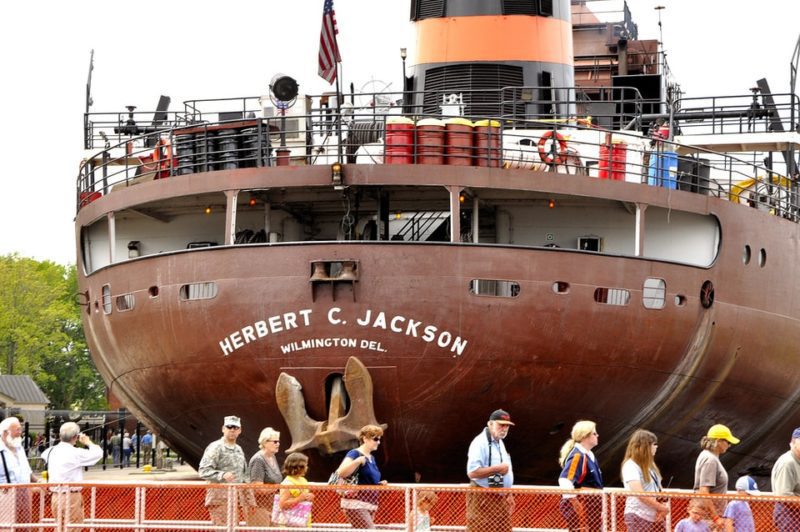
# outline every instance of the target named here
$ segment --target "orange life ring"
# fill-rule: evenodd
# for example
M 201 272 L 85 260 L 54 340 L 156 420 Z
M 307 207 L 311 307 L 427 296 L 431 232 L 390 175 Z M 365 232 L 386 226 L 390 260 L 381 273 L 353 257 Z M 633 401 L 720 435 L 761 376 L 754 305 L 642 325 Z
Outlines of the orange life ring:
M 170 169 L 173 165 L 174 161 L 171 144 L 168 139 L 164 139 L 160 138 L 157 142 L 153 152 L 152 159 L 156 165 L 156 179 L 170 177 Z
M 566 162 L 567 150 L 568 146 L 566 140 L 560 133 L 556 133 L 556 142 L 558 142 L 558 149 L 556 157 L 553 157 L 551 151 L 545 148 L 548 140 L 552 139 L 553 135 L 553 131 L 548 129 L 541 137 L 538 143 L 538 150 L 540 158 L 545 164 L 563 164 Z

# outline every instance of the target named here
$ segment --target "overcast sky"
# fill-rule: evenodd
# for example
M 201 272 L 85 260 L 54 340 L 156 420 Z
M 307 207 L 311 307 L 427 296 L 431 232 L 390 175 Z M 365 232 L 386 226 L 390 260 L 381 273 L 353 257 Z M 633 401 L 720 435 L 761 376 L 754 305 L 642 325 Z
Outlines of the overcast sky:
M 90 50 L 96 50 L 92 86 L 95 111 L 123 111 L 125 105 L 136 105 L 142 110 L 154 110 L 160 93 L 172 97 L 171 110 L 179 110 L 184 100 L 265 95 L 270 77 L 281 71 L 299 80 L 301 92 L 317 94 L 329 88 L 315 72 L 323 0 L 202 2 L 139 0 L 135 2 L 30 0 L 0 2 L 0 103 L 0 144 L 4 161 L 0 178 L 0 193 L 7 203 L 0 211 L 0 254 L 12 253 L 64 263 L 75 263 L 74 228 L 75 183 L 82 152 L 82 116 Z M 713 93 L 744 94 L 761 77 L 767 78 L 774 93 L 789 91 L 789 65 L 800 29 L 800 0 L 767 0 L 757 3 L 741 0 L 630 0 L 629 6 L 639 26 L 640 38 L 659 38 L 656 5 L 665 5 L 661 13 L 664 48 L 675 76 L 690 97 Z M 345 81 L 359 88 L 372 79 L 391 84 L 390 90 L 400 90 L 401 62 L 398 49 L 409 48 L 409 64 L 413 63 L 414 37 L 408 18 L 410 0 L 335 0 Z M 622 2 L 599 2 L 610 9 Z

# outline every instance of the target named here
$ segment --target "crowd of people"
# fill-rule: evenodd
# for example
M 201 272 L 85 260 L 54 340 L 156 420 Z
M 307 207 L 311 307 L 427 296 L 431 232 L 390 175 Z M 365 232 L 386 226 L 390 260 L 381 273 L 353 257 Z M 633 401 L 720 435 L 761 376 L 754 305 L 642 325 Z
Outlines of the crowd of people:
M 279 464 L 280 433 L 269 426 L 260 432 L 257 452 L 248 460 L 237 441 L 243 430 L 238 416 L 226 416 L 221 429 L 222 437 L 208 444 L 200 463 L 199 476 L 218 487 L 206 489 L 205 504 L 214 525 L 225 525 L 229 518 L 229 493 L 236 493 L 238 516 L 252 526 L 311 527 L 314 495 L 307 486 L 308 456 L 294 451 Z M 508 411 L 496 409 L 468 447 L 466 473 L 471 486 L 491 489 L 468 492 L 466 503 L 467 531 L 511 531 L 515 499 L 506 489 L 493 494 L 491 488 L 511 488 L 514 484 L 512 461 L 504 442 L 514 424 Z M 583 420 L 576 422 L 560 452 L 558 486 L 565 491 L 558 506 L 568 531 L 601 530 L 601 499 L 590 494 L 604 487 L 603 475 L 594 452 L 600 437 L 594 421 Z M 624 521 L 629 531 L 662 532 L 670 507 L 659 499 L 663 476 L 656 462 L 658 438 L 652 431 L 638 429 L 630 436 L 621 466 L 621 478 L 625 488 L 638 494 L 625 497 Z M 741 476 L 735 483 L 737 498 L 694 498 L 689 501 L 685 516 L 671 515 L 676 532 L 754 532 L 755 524 L 748 498 L 761 493 L 753 477 Z M 103 457 L 103 449 L 80 431 L 79 425 L 68 421 L 59 428 L 60 443 L 42 452 L 51 484 L 82 482 L 84 467 L 96 464 Z M 699 494 L 726 494 L 730 480 L 720 457 L 740 441 L 725 424 L 711 426 L 702 438 L 694 469 L 694 491 Z M 358 434 L 358 446 L 348 451 L 332 476 L 331 483 L 365 486 L 385 485 L 375 457 L 384 436 L 382 427 L 366 424 Z M 0 484 L 29 484 L 42 480 L 31 471 L 22 441 L 22 428 L 19 419 L 10 416 L 0 423 Z M 800 427 L 792 432 L 788 450 L 773 464 L 770 489 L 776 496 L 800 496 Z M 338 490 L 341 510 L 349 523 L 357 529 L 374 529 L 379 497 L 376 489 L 351 489 Z M 81 488 L 51 486 L 53 516 L 74 523 L 83 522 L 83 500 Z M 800 501 L 796 504 L 775 503 L 772 518 L 778 532 L 800 531 Z M 430 530 L 434 518 L 429 514 L 438 497 L 431 491 L 418 491 L 414 517 L 414 530 Z M 9 492 L 0 490 L 0 497 L 14 495 L 15 501 L 0 502 L 0 506 L 15 508 L 17 522 L 30 522 L 31 498 L 27 488 Z M 281 486 L 230 491 L 223 485 L 237 483 L 277 485 Z M 125 445 L 125 435 L 120 438 L 120 461 L 135 443 Z
M 222 437 L 207 446 L 201 459 L 198 472 L 201 478 L 213 484 L 249 483 L 278 484 L 286 487 L 276 491 L 270 488 L 237 491 L 237 519 L 242 518 L 251 526 L 287 526 L 310 527 L 312 503 L 315 497 L 307 487 L 308 456 L 297 452 L 288 455 L 281 468 L 276 455 L 280 447 L 280 433 L 270 427 L 263 429 L 258 438 L 259 449 L 248 461 L 237 441 L 242 431 L 241 419 L 236 416 L 225 416 L 222 428 Z M 358 432 L 359 446 L 349 451 L 335 472 L 337 478 L 348 479 L 349 484 L 365 486 L 385 484 L 373 454 L 380 445 L 384 430 L 380 426 L 366 425 Z M 344 490 L 340 504 L 344 515 L 354 528 L 369 529 L 374 528 L 374 516 L 378 508 L 378 491 L 365 489 Z M 211 488 L 206 491 L 205 505 L 214 524 L 225 525 L 228 519 L 229 491 L 223 487 Z M 424 504 L 432 504 L 429 497 Z
M 577 492 L 563 494 L 559 507 L 564 523 L 571 532 L 601 529 L 600 497 L 580 497 L 576 490 L 604 488 L 602 472 L 593 451 L 600 441 L 594 421 L 582 420 L 573 425 L 570 437 L 562 447 L 559 458 L 561 469 L 558 482 L 560 488 Z M 621 466 L 621 477 L 626 489 L 641 493 L 653 492 L 654 496 L 627 496 L 623 517 L 628 531 L 657 532 L 664 530 L 669 507 L 659 499 L 657 493 L 662 491 L 662 475 L 655 461 L 659 441 L 654 433 L 644 429 L 637 429 L 630 437 Z M 688 516 L 677 522 L 676 532 L 755 532 L 753 513 L 746 498 L 760 493 L 755 480 L 749 476 L 742 476 L 736 481 L 737 499 L 728 501 L 723 498 L 695 498 L 688 503 Z M 473 440 L 468 453 L 467 474 L 472 485 L 486 487 L 509 487 L 514 484 L 510 457 L 502 443 L 513 424 L 508 413 L 499 409 L 491 414 L 486 428 Z M 739 441 L 724 424 L 711 426 L 700 442 L 701 450 L 695 462 L 694 491 L 699 494 L 727 494 L 729 477 L 719 457 Z M 467 505 L 467 529 L 472 531 L 487 530 L 510 531 L 514 502 L 513 495 L 470 494 Z M 790 449 L 775 462 L 771 475 L 772 493 L 779 496 L 800 496 L 800 427 L 792 432 L 789 444 Z M 779 532 L 800 532 L 800 502 L 796 505 L 775 502 L 772 521 Z
M 278 460 L 280 433 L 269 427 L 262 430 L 258 440 L 259 450 L 248 461 L 236 441 L 242 430 L 240 418 L 228 415 L 224 421 L 221 438 L 207 446 L 200 464 L 199 476 L 212 483 L 260 483 L 287 486 L 277 489 L 240 490 L 236 507 L 249 525 L 310 527 L 314 495 L 307 486 L 308 457 L 301 453 L 289 453 L 281 469 Z M 568 492 L 562 496 L 559 507 L 566 528 L 572 532 L 601 529 L 601 497 L 583 496 L 604 487 L 603 475 L 594 451 L 600 439 L 595 421 L 581 420 L 575 424 L 557 459 L 561 467 L 557 485 Z M 662 489 L 662 474 L 655 462 L 659 438 L 651 431 L 639 428 L 630 436 L 621 466 L 621 478 L 626 490 L 653 496 L 630 495 L 625 499 L 624 520 L 628 531 L 657 532 L 664 530 L 670 507 L 657 496 Z M 511 488 L 514 484 L 512 461 L 504 442 L 514 424 L 507 410 L 496 410 L 490 414 L 487 424 L 468 446 L 466 474 L 471 486 L 484 488 Z M 696 498 L 689 501 L 686 517 L 671 515 L 678 532 L 754 532 L 754 517 L 746 498 L 761 493 L 751 476 L 742 476 L 736 482 L 737 498 L 729 501 L 722 498 Z M 728 489 L 728 475 L 719 457 L 739 441 L 725 425 L 713 425 L 700 442 L 700 451 L 695 461 L 694 491 L 699 494 L 726 494 Z M 370 485 L 385 484 L 373 455 L 383 439 L 382 427 L 367 424 L 358 434 L 359 445 L 348 452 L 332 476 L 331 483 Z M 485 489 L 466 493 L 467 531 L 511 531 L 515 500 L 509 491 Z M 772 490 L 775 495 L 800 496 L 800 431 L 800 427 L 791 434 L 789 450 L 777 460 L 772 471 Z M 373 529 L 379 500 L 377 489 L 342 490 L 340 506 L 348 522 L 357 529 Z M 429 530 L 434 520 L 430 512 L 438 497 L 431 491 L 423 490 L 418 493 L 414 516 L 414 530 Z M 800 508 L 776 502 L 772 518 L 779 532 L 800 531 Z M 206 503 L 213 522 L 222 526 L 227 520 L 228 491 L 208 489 Z

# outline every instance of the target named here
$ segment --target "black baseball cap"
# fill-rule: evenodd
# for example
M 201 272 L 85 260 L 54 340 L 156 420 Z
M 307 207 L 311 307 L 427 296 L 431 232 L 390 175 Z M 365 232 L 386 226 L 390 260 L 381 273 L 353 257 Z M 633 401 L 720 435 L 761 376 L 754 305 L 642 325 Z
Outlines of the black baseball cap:
M 501 424 L 510 425 L 516 425 L 510 420 L 510 415 L 506 410 L 498 409 L 493 412 L 490 416 L 489 421 L 495 421 Z

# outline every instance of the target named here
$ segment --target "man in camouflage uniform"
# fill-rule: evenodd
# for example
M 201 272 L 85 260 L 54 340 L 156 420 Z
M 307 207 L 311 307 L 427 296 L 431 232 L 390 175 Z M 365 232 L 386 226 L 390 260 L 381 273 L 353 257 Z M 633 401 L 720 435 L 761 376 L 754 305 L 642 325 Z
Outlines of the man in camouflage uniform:
M 238 416 L 225 416 L 222 431 L 223 437 L 209 444 L 205 450 L 199 466 L 199 476 L 213 484 L 242 483 L 248 482 L 247 460 L 241 447 L 235 442 L 241 433 L 241 423 Z M 227 514 L 228 506 L 228 489 L 210 488 L 206 491 L 205 503 L 214 525 L 224 526 L 228 524 Z M 249 490 L 237 490 L 238 496 L 238 506 L 242 512 L 240 516 L 246 519 L 249 511 L 255 503 Z M 238 522 L 239 518 L 234 521 Z

